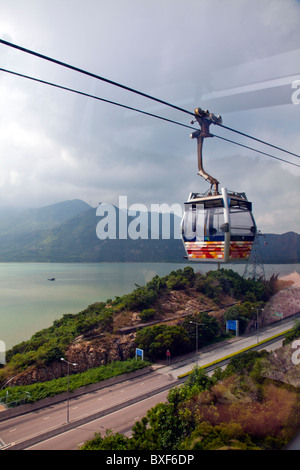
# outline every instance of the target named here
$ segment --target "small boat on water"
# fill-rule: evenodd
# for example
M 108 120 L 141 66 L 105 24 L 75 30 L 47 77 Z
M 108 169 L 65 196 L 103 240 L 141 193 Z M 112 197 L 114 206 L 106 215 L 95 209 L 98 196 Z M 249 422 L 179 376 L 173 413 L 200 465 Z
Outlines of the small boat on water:
M 52 278 L 48 278 L 48 281 L 55 281 L 55 278 L 53 276 Z

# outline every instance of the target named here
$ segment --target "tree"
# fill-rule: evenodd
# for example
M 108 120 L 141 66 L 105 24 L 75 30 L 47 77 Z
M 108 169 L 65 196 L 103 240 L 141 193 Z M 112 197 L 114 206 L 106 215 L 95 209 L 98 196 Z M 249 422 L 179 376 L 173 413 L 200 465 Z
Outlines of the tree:
M 81 448 L 81 450 L 128 450 L 130 447 L 130 439 L 123 435 L 119 433 L 115 433 L 109 428 L 106 432 L 104 437 L 102 438 L 100 433 L 95 433 L 94 438 L 84 444 Z
M 139 315 L 142 322 L 146 322 L 153 319 L 154 318 L 156 314 L 156 310 L 154 309 L 144 309 Z
M 201 313 L 193 316 L 186 317 L 183 323 L 183 327 L 189 335 L 190 340 L 193 345 L 195 345 L 196 333 L 196 325 L 190 322 L 194 322 L 198 324 L 198 343 L 199 347 L 210 343 L 220 336 L 221 332 L 219 324 L 216 318 L 210 315 L 206 311 Z
M 154 360 L 165 357 L 167 349 L 169 349 L 172 355 L 179 355 L 188 351 L 192 348 L 189 336 L 184 328 L 180 326 L 159 325 L 155 325 L 152 327 L 146 327 L 136 333 L 136 346 L 144 350 L 146 355 L 149 359 Z

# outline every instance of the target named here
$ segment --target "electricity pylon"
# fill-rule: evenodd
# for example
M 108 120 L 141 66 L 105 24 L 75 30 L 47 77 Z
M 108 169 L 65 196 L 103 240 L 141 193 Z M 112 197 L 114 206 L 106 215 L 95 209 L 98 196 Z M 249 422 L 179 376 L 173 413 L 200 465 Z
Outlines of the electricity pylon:
M 262 257 L 259 238 L 263 236 L 260 231 L 257 231 L 253 244 L 249 259 L 245 267 L 243 276 L 244 278 L 256 280 L 261 279 L 265 280 L 265 272 Z

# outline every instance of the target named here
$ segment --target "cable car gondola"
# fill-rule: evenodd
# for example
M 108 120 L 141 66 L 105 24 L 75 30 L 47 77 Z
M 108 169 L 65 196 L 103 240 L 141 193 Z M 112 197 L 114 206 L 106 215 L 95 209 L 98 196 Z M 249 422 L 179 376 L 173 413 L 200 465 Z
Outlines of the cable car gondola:
M 223 187 L 219 192 L 219 182 L 214 178 L 204 171 L 202 163 L 202 150 L 204 138 L 212 136 L 209 132 L 209 125 L 213 123 L 217 124 L 221 122 L 221 118 L 198 108 L 194 111 L 196 118 L 200 125 L 201 129 L 191 134 L 191 138 L 197 138 L 199 175 L 211 183 L 211 188 L 208 194 L 191 193 L 186 203 L 183 217 L 181 223 L 181 231 L 183 244 L 189 261 L 214 262 L 223 263 L 241 261 L 248 261 L 256 232 L 256 225 L 252 213 L 252 203 L 248 201 L 245 193 L 232 192 Z

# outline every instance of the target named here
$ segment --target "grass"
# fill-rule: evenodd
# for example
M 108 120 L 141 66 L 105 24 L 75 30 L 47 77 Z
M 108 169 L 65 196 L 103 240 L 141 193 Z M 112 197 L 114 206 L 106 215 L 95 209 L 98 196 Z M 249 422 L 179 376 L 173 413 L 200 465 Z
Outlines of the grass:
M 0 391 L 0 400 L 9 404 L 32 403 L 45 398 L 52 397 L 56 395 L 67 391 L 68 387 L 68 377 L 62 377 L 60 378 L 45 382 L 41 382 L 29 385 L 23 386 L 8 387 Z M 70 375 L 69 378 L 69 391 L 71 392 L 81 387 L 101 382 L 110 378 L 135 371 L 150 365 L 150 363 L 145 361 L 138 361 L 134 359 L 132 359 L 125 361 L 117 361 L 95 368 L 90 369 L 84 372 Z

